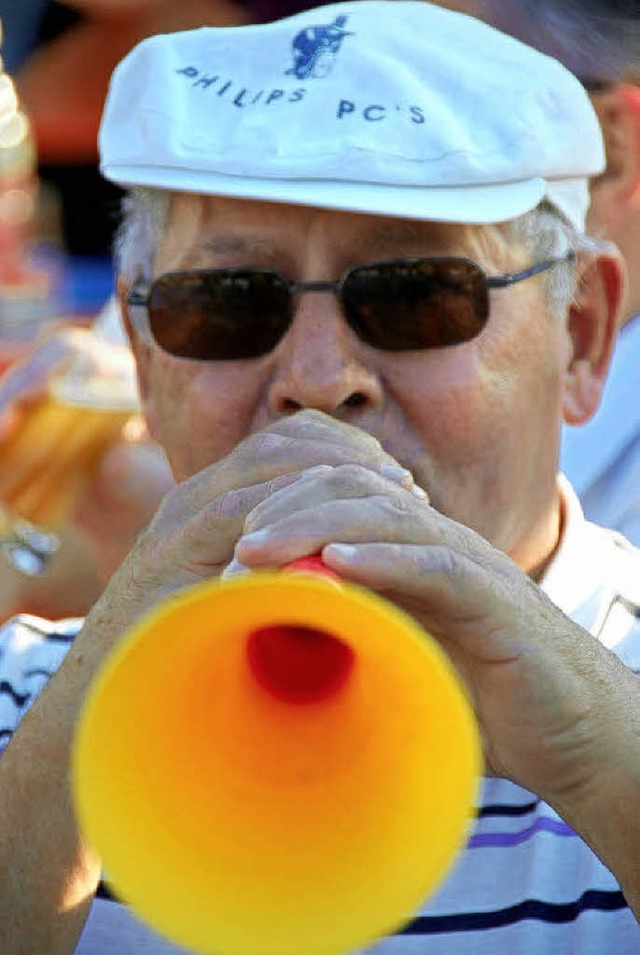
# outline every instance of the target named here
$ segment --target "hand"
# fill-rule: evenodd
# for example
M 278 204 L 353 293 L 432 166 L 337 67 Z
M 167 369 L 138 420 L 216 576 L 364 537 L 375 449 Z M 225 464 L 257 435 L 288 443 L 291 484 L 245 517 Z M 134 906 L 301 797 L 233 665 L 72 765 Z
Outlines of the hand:
M 62 544 L 40 575 L 31 579 L 16 571 L 6 560 L 2 562 L 2 588 L 0 594 L 0 618 L 20 611 L 55 617 L 83 614 L 94 604 L 110 574 L 130 548 L 135 536 L 149 519 L 171 480 L 163 454 L 142 433 L 141 418 L 129 421 L 127 436 L 109 448 L 97 471 L 88 472 L 76 489 L 81 496 L 76 513 L 65 513 L 76 498 L 65 500 L 62 524 L 54 528 Z M 47 465 L 48 455 L 54 447 L 39 446 L 38 457 L 34 458 L 22 438 L 29 433 L 29 417 L 45 396 L 53 380 L 70 368 L 94 376 L 120 374 L 129 356 L 123 346 L 107 344 L 90 330 L 56 324 L 31 347 L 29 353 L 0 379 L 0 497 L 7 492 L 9 503 L 31 466 L 36 474 Z M 57 493 L 54 479 L 51 494 Z M 132 429 L 137 421 L 138 425 L 135 435 Z
M 384 485 L 396 483 L 408 487 L 414 486 L 412 476 L 383 450 L 379 442 L 369 434 L 315 412 L 306 411 L 280 421 L 265 430 L 248 437 L 227 457 L 177 486 L 167 494 L 157 514 L 113 579 L 100 605 L 109 608 L 107 617 L 117 625 L 108 627 L 114 637 L 140 613 L 168 595 L 206 578 L 219 576 L 231 560 L 236 542 L 243 532 L 247 516 L 262 502 L 294 483 L 306 484 L 316 471 L 350 463 L 378 475 Z
M 542 796 L 560 811 L 584 796 L 613 754 L 609 731 L 618 723 L 621 697 L 637 691 L 633 676 L 598 641 L 567 618 L 513 562 L 472 531 L 442 515 L 400 485 L 389 483 L 372 469 L 349 463 L 309 473 L 255 505 L 245 522 L 245 534 L 236 545 L 235 558 L 244 567 L 280 566 L 306 554 L 321 552 L 326 563 L 344 577 L 380 593 L 412 614 L 441 644 L 458 669 L 469 690 L 482 731 L 488 772 L 509 778 Z
M 20 427 L 29 411 L 46 393 L 53 379 L 73 365 L 79 367 L 83 373 L 99 375 L 121 371 L 122 357 L 126 352 L 124 346 L 111 344 L 103 340 L 91 330 L 57 323 L 52 325 L 33 343 L 28 351 L 0 377 L 0 440 L 8 440 Z
M 82 342 L 87 333 L 83 330 L 56 326 L 35 342 L 26 350 L 21 350 L 18 357 L 0 378 L 0 440 L 5 440 L 15 433 L 29 408 L 43 397 L 52 378 L 71 358 L 75 351 L 78 342 Z

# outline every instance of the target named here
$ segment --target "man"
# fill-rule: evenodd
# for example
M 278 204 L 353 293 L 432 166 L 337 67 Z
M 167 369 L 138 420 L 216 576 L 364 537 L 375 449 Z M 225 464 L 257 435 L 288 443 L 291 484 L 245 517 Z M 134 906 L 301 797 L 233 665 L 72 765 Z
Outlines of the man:
M 606 171 L 594 180 L 588 223 L 589 230 L 616 243 L 627 262 L 629 281 L 627 297 L 614 357 L 602 403 L 593 418 L 583 428 L 565 428 L 561 448 L 561 466 L 578 493 L 588 519 L 619 531 L 636 545 L 640 545 L 640 403 L 638 399 L 637 370 L 640 357 L 640 91 L 640 15 L 635 0 L 462 0 L 453 4 L 444 4 L 478 17 L 547 54 L 557 58 L 581 79 L 590 94 L 602 126 L 607 156 Z
M 329 567 L 403 606 L 440 641 L 468 685 L 481 728 L 488 776 L 471 841 L 448 880 L 404 933 L 378 943 L 384 953 L 636 952 L 639 944 L 640 878 L 638 683 L 638 555 L 629 545 L 584 521 L 574 494 L 556 479 L 560 421 L 580 423 L 595 410 L 611 351 L 623 287 L 620 258 L 582 237 L 590 177 L 603 167 L 598 121 L 580 84 L 562 66 L 473 19 L 423 3 L 362 2 L 318 9 L 265 27 L 190 32 L 148 40 L 122 64 L 113 80 L 102 131 L 102 170 L 124 186 L 144 187 L 130 202 L 119 249 L 121 300 L 137 361 L 143 406 L 152 434 L 166 449 L 177 483 L 71 643 L 74 628 L 17 621 L 3 632 L 4 732 L 8 739 L 48 672 L 58 669 L 17 730 L 0 761 L 3 946 L 6 952 L 173 952 L 111 899 L 94 900 L 101 864 L 78 836 L 68 786 L 69 752 L 79 708 L 94 674 L 138 615 L 194 582 L 320 552 Z M 290 77 L 296 35 L 334 22 L 340 15 L 348 32 L 327 74 L 304 82 Z

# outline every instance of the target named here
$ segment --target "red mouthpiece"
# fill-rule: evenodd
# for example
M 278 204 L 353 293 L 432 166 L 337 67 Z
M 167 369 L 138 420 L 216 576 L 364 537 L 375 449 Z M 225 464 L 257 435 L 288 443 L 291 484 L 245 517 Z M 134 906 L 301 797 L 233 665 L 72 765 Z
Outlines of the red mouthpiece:
M 261 686 L 275 697 L 287 703 L 308 703 L 321 702 L 338 692 L 350 675 L 354 660 L 353 650 L 339 639 L 320 629 L 283 623 L 260 628 L 249 635 L 247 646 L 247 656 L 250 669 Z M 340 579 L 338 574 L 326 567 L 319 556 L 315 555 L 295 560 L 285 568 L 285 572 L 307 572 Z

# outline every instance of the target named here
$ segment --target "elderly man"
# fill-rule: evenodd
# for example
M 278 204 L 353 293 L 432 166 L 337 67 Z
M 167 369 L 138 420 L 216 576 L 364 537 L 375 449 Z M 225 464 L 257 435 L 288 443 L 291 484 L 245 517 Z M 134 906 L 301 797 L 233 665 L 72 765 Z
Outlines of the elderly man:
M 103 123 L 101 148 L 104 174 L 133 189 L 120 241 L 120 288 L 150 430 L 165 447 L 178 482 L 81 627 L 18 619 L 2 631 L 3 735 L 12 740 L 0 761 L 3 951 L 10 953 L 175 953 L 111 899 L 98 897 L 100 862 L 78 836 L 68 785 L 70 747 L 79 708 L 96 671 L 139 614 L 192 583 L 321 552 L 327 566 L 396 602 L 438 639 L 468 685 L 482 732 L 487 775 L 471 841 L 444 885 L 403 933 L 378 943 L 384 953 L 635 953 L 640 945 L 639 770 L 640 557 L 617 537 L 585 522 L 572 489 L 556 477 L 561 420 L 578 424 L 594 412 L 607 371 L 623 288 L 620 258 L 583 235 L 590 177 L 602 170 L 603 150 L 597 119 L 580 84 L 560 65 L 472 18 L 423 3 L 362 2 L 320 8 L 268 26 L 180 33 L 146 41 L 123 62 L 114 77 Z M 334 24 L 340 16 L 345 35 L 302 80 L 291 74 L 297 37 Z

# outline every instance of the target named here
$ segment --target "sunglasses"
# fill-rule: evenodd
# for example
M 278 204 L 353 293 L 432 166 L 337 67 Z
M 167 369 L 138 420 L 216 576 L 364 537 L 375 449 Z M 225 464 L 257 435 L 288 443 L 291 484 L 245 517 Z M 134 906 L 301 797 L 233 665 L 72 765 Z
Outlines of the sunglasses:
M 127 297 L 128 305 L 145 308 L 148 329 L 158 346 L 173 356 L 203 361 L 242 360 L 268 355 L 284 337 L 293 320 L 298 294 L 305 292 L 331 292 L 337 294 L 347 323 L 361 340 L 374 348 L 387 351 L 425 350 L 462 344 L 475 338 L 485 327 L 489 313 L 489 290 L 508 287 L 547 270 L 572 256 L 545 260 L 517 273 L 489 277 L 477 263 L 464 258 L 447 257 L 409 258 L 358 265 L 346 271 L 339 281 L 292 282 L 274 269 L 237 268 L 191 270 L 163 274 L 148 284 L 135 283 Z

